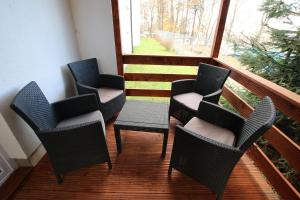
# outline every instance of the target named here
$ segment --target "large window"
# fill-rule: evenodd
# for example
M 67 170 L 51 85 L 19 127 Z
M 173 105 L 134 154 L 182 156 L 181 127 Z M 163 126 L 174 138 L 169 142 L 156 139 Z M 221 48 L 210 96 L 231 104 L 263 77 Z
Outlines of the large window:
M 300 0 L 231 0 L 223 38 L 219 58 L 232 66 L 246 69 L 296 93 L 300 94 L 300 61 L 299 57 L 300 47 Z
M 239 60 L 239 53 L 237 52 L 237 48 L 239 44 L 239 41 L 244 41 L 256 36 L 260 38 L 266 37 L 264 29 L 265 17 L 263 13 L 260 9 L 260 7 L 263 3 L 263 0 L 231 0 L 226 22 L 219 58 L 231 65 L 242 68 L 246 68 L 244 67 Z
M 122 37 L 123 53 L 162 55 L 175 55 L 198 56 L 209 56 L 214 35 L 220 4 L 220 0 L 124 0 L 119 2 L 120 6 L 121 32 Z

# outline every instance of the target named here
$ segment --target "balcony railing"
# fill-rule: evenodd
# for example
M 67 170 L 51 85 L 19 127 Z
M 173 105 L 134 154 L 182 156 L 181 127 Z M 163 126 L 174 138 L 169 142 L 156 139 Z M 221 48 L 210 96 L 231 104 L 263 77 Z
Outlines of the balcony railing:
M 137 55 L 122 55 L 118 9 L 118 0 L 112 0 L 112 6 L 114 26 L 116 54 L 119 74 L 124 75 L 126 81 L 142 81 L 165 82 L 169 82 L 180 79 L 185 79 L 194 78 L 196 75 L 163 74 L 127 73 L 123 73 L 123 64 L 140 64 L 163 65 L 194 66 L 198 66 L 200 62 L 211 64 L 226 68 L 232 71 L 230 77 L 259 97 L 270 96 L 274 102 L 277 109 L 296 121 L 300 122 L 300 96 L 263 78 L 256 75 L 246 70 L 237 69 L 222 62 L 217 58 L 219 53 L 223 33 L 230 0 L 222 0 L 219 15 L 215 37 L 211 54 L 211 57 L 193 57 L 171 56 Z M 285 199 L 300 199 L 300 194 L 278 169 L 266 155 L 258 145 L 254 144 L 247 153 L 255 162 L 257 166 L 264 174 L 276 191 Z M 275 126 L 274 126 L 263 136 L 290 164 L 294 169 L 300 172 L 300 147 Z M 250 114 L 253 108 L 227 87 L 224 87 L 222 95 L 240 114 L 246 117 Z M 127 89 L 126 94 L 132 96 L 170 97 L 170 90 L 138 89 Z
M 300 99 L 298 95 L 250 72 L 234 68 L 223 63 L 217 59 L 213 58 L 180 57 L 154 56 L 124 55 L 123 58 L 124 64 L 128 64 L 175 65 L 193 65 L 197 66 L 199 62 L 202 62 L 219 66 L 233 70 L 230 77 L 258 96 L 260 97 L 269 96 L 273 99 L 277 109 L 296 120 L 299 121 L 300 105 Z M 299 193 L 293 186 L 275 166 L 258 145 L 254 144 L 247 153 L 255 162 L 256 164 L 265 175 L 272 185 L 281 196 L 287 199 L 296 199 L 300 197 Z M 273 126 L 263 137 L 290 163 L 292 167 L 298 171 L 300 171 L 300 161 L 299 157 L 300 153 L 300 147 L 275 126 Z M 165 82 L 169 82 L 180 79 L 184 79 L 195 78 L 195 75 L 163 74 L 128 73 L 127 73 L 124 74 L 126 81 L 142 81 Z M 227 87 L 224 87 L 222 95 L 240 114 L 246 117 L 252 112 L 253 108 Z M 170 97 L 170 90 L 138 89 L 127 89 L 126 94 L 130 96 Z

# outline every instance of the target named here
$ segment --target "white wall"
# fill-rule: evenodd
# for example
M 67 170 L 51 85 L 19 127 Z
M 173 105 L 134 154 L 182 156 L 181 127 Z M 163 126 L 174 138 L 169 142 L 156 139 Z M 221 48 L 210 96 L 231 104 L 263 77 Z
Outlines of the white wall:
M 100 66 L 100 71 L 104 73 L 115 74 L 117 73 L 117 66 L 115 52 L 115 48 L 113 26 L 111 6 L 111 0 L 70 0 L 72 11 L 76 32 L 81 59 L 85 59 L 94 57 L 98 58 L 98 63 Z
M 79 54 L 77 49 L 76 40 L 69 4 L 67 0 L 29 0 L 23 1 L 8 0 L 4 1 L 0 1 L 0 111 L 8 124 L 14 135 L 6 141 L 11 141 L 15 137 L 27 157 L 39 146 L 40 142 L 33 132 L 9 107 L 10 102 L 16 93 L 31 80 L 35 80 L 41 88 L 48 99 L 51 102 L 61 99 L 73 93 L 73 83 L 66 65 L 68 63 L 79 59 Z M 20 154 L 15 156 L 22 158 L 25 156 Z M 6 140 L 1 139 L 0 143 L 5 143 Z M 0 127 L 0 135 L 2 127 Z
M 8 158 L 12 158 L 23 159 L 27 157 L 22 148 L 18 142 L 16 138 L 11 130 L 7 124 L 1 113 L 0 114 L 0 131 L 1 129 L 0 140 L 1 141 L 0 148 L 2 145 L 2 147 L 7 155 Z M 1 154 L 1 150 L 0 152 Z

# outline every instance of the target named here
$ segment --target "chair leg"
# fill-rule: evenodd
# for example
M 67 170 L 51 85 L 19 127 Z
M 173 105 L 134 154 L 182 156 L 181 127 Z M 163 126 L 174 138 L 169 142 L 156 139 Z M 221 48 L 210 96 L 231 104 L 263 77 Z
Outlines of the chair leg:
M 108 166 L 111 171 L 112 167 L 112 166 L 110 158 L 108 158 Z
M 219 192 L 221 193 L 217 193 L 216 200 L 221 200 L 223 196 L 223 192 Z
M 172 167 L 173 166 L 169 165 L 168 174 L 170 176 L 172 172 Z
M 55 172 L 56 179 L 58 184 L 60 184 L 64 181 L 63 180 L 62 176 L 58 173 Z

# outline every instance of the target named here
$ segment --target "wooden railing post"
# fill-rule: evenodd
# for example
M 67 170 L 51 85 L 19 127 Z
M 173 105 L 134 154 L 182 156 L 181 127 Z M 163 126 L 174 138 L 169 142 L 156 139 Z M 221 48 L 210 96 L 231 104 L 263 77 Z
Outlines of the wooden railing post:
M 113 19 L 114 36 L 115 42 L 115 48 L 117 64 L 117 70 L 119 75 L 123 75 L 124 74 L 123 63 L 122 46 L 121 39 L 120 24 L 119 13 L 119 9 L 118 0 L 111 0 L 112 13 Z
M 211 55 L 211 57 L 218 57 L 221 45 L 222 40 L 225 27 L 227 15 L 230 3 L 230 0 L 222 0 L 221 2 L 218 19 L 217 21 L 217 25 L 216 29 L 212 46 Z

